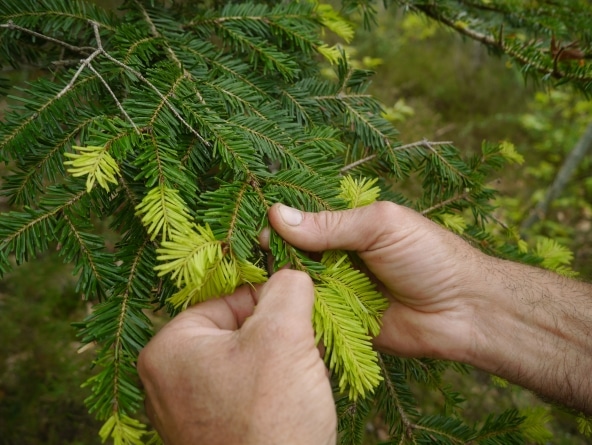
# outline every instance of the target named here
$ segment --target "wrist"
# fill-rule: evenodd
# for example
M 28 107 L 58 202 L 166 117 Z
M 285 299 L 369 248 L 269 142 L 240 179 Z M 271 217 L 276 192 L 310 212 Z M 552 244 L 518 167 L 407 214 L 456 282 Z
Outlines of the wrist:
M 512 277 L 514 264 L 500 259 L 488 256 L 479 252 L 481 258 L 474 265 L 471 275 L 471 279 L 466 291 L 466 298 L 472 314 L 470 334 L 470 341 L 460 361 L 471 365 L 490 373 L 499 374 L 500 369 L 504 369 L 506 361 L 514 361 L 513 354 L 526 337 L 533 334 L 523 316 L 519 313 L 511 290 L 508 289 L 508 282 L 518 283 L 520 279 Z
M 482 280 L 473 290 L 474 317 L 472 343 L 462 361 L 490 373 L 497 375 L 557 402 L 584 412 L 592 412 L 592 386 L 589 380 L 589 370 L 592 366 L 592 343 L 587 335 L 592 318 L 589 308 L 589 300 L 592 288 L 588 285 L 563 277 L 542 269 L 498 259 L 490 258 L 482 272 Z

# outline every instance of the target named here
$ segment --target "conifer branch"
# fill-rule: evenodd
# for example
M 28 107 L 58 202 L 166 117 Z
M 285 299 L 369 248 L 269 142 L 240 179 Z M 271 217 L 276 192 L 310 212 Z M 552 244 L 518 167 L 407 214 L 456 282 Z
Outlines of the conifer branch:
M 40 215 L 36 218 L 32 220 L 25 225 L 21 227 L 9 236 L 3 239 L 0 245 L 0 250 L 2 250 L 10 243 L 16 238 L 20 236 L 28 230 L 34 226 L 41 223 L 73 205 L 74 204 L 87 194 L 86 190 L 82 190 L 77 194 L 67 201 L 61 205 L 54 208 Z
M 389 370 L 381 354 L 378 354 L 378 364 L 381 369 L 383 378 L 383 384 L 385 385 L 388 395 L 394 403 L 405 431 L 402 435 L 402 437 L 408 436 L 406 437 L 412 436 L 412 431 L 416 428 L 416 424 L 412 422 L 402 404 L 397 390 L 394 383 L 391 379 L 389 374 Z
M 55 97 L 56 100 L 60 99 L 64 95 L 71 89 L 82 72 L 92 61 L 95 58 L 103 51 L 101 49 L 97 49 L 87 58 L 81 61 L 81 64 L 78 69 L 72 77 L 70 81 Z
M 471 441 L 465 441 L 464 439 L 447 432 L 443 427 L 442 429 L 432 428 L 424 425 L 416 424 L 412 427 L 416 430 L 424 431 L 430 433 L 438 435 L 443 436 L 450 441 L 450 443 L 461 445 L 470 445 Z M 431 437 L 435 440 L 433 436 Z
M 251 186 L 255 191 L 261 203 L 268 211 L 270 207 L 271 207 L 271 205 L 269 201 L 266 197 L 259 183 L 259 182 L 255 176 L 250 176 L 248 181 Z
M 283 188 L 287 189 L 291 189 L 295 191 L 303 194 L 311 199 L 312 201 L 317 203 L 319 207 L 325 210 L 335 210 L 335 207 L 325 199 L 320 196 L 319 194 L 312 190 L 294 182 L 283 179 L 275 178 L 270 178 L 267 182 L 268 184 L 281 186 Z
M 245 192 L 250 185 L 249 182 L 244 182 L 235 198 L 235 204 L 233 209 L 231 213 L 227 234 L 225 239 L 228 244 L 232 240 L 234 232 L 235 232 L 237 223 L 239 219 L 239 212 Z
M 308 111 L 304 108 L 294 96 L 284 89 L 282 89 L 281 93 L 290 100 L 290 102 L 294 104 L 297 107 L 301 114 L 305 119 L 304 118 L 305 123 L 314 121 Z
M 162 100 L 180 122 L 192 133 L 199 138 L 202 143 L 207 146 L 211 144 L 201 136 L 180 114 L 177 110 L 170 102 L 167 97 L 162 94 L 158 88 L 147 79 L 138 71 L 123 63 L 113 57 L 102 49 L 102 54 L 108 59 L 117 65 L 130 72 L 142 82 L 149 86 Z
M 119 183 L 123 190 L 124 190 L 127 197 L 130 203 L 134 205 L 134 206 L 140 202 L 140 200 L 137 195 L 133 193 L 130 186 L 125 178 L 121 175 L 118 178 Z
M 372 186 L 381 178 L 395 181 L 417 173 L 423 180 L 424 197 L 411 200 L 398 193 L 392 198 L 435 214 L 440 208 L 470 208 L 479 222 L 491 219 L 490 190 L 483 188 L 483 178 L 502 163 L 497 151 L 484 152 L 482 159 L 467 164 L 448 141 L 419 141 L 399 146 L 395 129 L 381 114 L 381 106 L 366 92 L 371 72 L 349 68 L 345 59 L 336 67 L 338 82 L 320 77 L 315 50 L 327 57 L 320 31 L 339 18 L 334 10 L 327 14 L 309 2 L 213 2 L 212 9 L 203 2 L 189 2 L 173 10 L 168 3 L 125 0 L 122 14 L 106 20 L 99 9 L 87 10 L 87 0 L 0 0 L 1 51 L 11 63 L 30 57 L 59 68 L 32 83 L 21 103 L 6 113 L 6 125 L 0 126 L 0 159 L 9 159 L 11 172 L 1 192 L 26 210 L 0 215 L 0 270 L 7 270 L 13 251 L 19 264 L 47 249 L 50 241 L 57 239 L 63 260 L 74 263 L 82 293 L 102 299 L 82 325 L 83 344 L 101 344 L 96 363 L 104 369 L 88 381 L 94 393 L 86 400 L 90 411 L 106 422 L 100 437 L 124 441 L 119 431 L 130 428 L 129 443 L 141 443 L 142 426 L 128 416 L 139 408 L 142 396 L 134 366 L 139 352 L 152 335 L 151 324 L 142 312 L 155 300 L 172 313 L 178 308 L 229 292 L 242 283 L 262 282 L 265 278 L 258 262 L 257 230 L 272 202 L 282 202 L 309 211 L 342 209 L 374 200 L 381 190 Z M 315 322 L 319 338 L 328 331 L 334 348 L 325 357 L 340 376 L 339 387 L 352 398 L 377 390 L 374 396 L 357 402 L 362 409 L 349 416 L 351 445 L 362 442 L 363 422 L 373 407 L 379 406 L 401 445 L 436 440 L 457 443 L 454 439 L 466 435 L 465 443 L 497 426 L 468 435 L 469 428 L 453 416 L 421 416 L 406 380 L 439 389 L 453 406 L 457 400 L 440 386 L 441 366 L 431 362 L 375 357 L 368 334 L 379 330 L 378 317 L 384 308 L 344 252 L 333 252 L 318 263 L 271 232 L 270 247 L 278 268 L 287 263 L 311 275 L 322 300 L 317 303 Z M 64 178 L 64 159 L 78 143 L 96 154 L 77 172 L 88 177 L 103 165 L 98 157 L 108 155 L 113 189 L 96 188 L 89 194 L 71 176 Z M 92 224 L 91 215 L 111 221 L 110 229 L 121 235 L 114 252 L 106 252 L 104 234 Z M 380 158 L 380 168 L 370 169 L 366 178 L 351 180 L 344 188 L 340 176 Z M 465 236 L 486 249 L 498 249 L 478 222 Z M 528 47 L 500 35 L 500 44 L 528 57 L 538 54 Z M 211 258 L 191 270 L 192 258 L 206 252 L 197 248 L 205 244 Z M 347 7 L 371 8 L 372 0 L 343 0 Z M 33 44 L 19 49 L 18 37 Z M 61 59 L 47 62 L 44 48 L 50 48 L 49 57 Z M 141 26 L 128 26 L 130 17 Z
M 92 63 L 88 63 L 89 68 L 101 82 L 105 87 L 111 96 L 114 100 L 117 106 L 126 119 L 133 127 L 137 134 L 141 134 L 138 128 L 135 124 L 133 120 L 126 111 L 109 85 L 100 73 L 93 67 Z
M 202 52 L 198 51 L 194 48 L 186 45 L 187 46 L 182 46 L 183 49 L 210 64 L 214 67 L 224 72 L 229 73 L 235 78 L 247 85 L 263 97 L 269 97 L 269 93 L 255 84 L 244 75 L 240 73 L 235 69 L 231 68 L 227 63 L 223 63 L 215 58 L 211 57 L 206 54 Z
M 39 107 L 36 111 L 26 118 L 20 121 L 16 127 L 9 133 L 3 136 L 5 137 L 0 142 L 0 149 L 5 147 L 19 135 L 23 133 L 28 126 L 33 123 L 38 116 L 42 113 L 47 110 L 58 101 L 56 96 L 51 96 L 48 100 Z M 82 80 L 75 86 L 81 86 L 88 82 L 92 81 L 95 77 L 88 77 Z M 71 88 L 68 92 L 69 92 L 73 89 Z
M 130 59 L 132 55 L 140 45 L 157 40 L 157 37 L 153 36 L 149 37 L 147 37 L 136 41 L 130 46 L 126 52 L 124 59 L 123 57 L 123 62 L 124 64 L 128 64 Z
M 160 90 L 147 79 L 138 71 L 118 60 L 105 51 L 102 45 L 102 42 L 99 31 L 99 24 L 93 21 L 90 21 L 95 33 L 95 37 L 98 47 L 98 51 L 108 59 L 117 65 L 133 74 L 135 76 L 141 81 L 150 87 L 163 101 L 175 116 L 185 127 L 202 141 L 206 146 L 210 146 L 209 142 L 204 139 L 179 113 L 166 97 L 160 92 Z
M 203 84 L 219 92 L 224 96 L 230 97 L 235 100 L 242 105 L 252 113 L 262 119 L 267 120 L 267 118 L 261 113 L 256 105 L 248 100 L 245 99 L 239 95 L 215 83 L 207 81 L 204 81 Z M 204 99 L 200 97 L 201 101 Z
M 394 147 L 392 147 L 391 151 L 401 151 L 413 148 L 422 147 L 431 147 L 441 145 L 448 145 L 452 144 L 452 141 L 428 141 L 427 139 L 423 139 L 423 140 Z M 376 153 L 355 161 L 341 168 L 340 173 L 343 174 L 355 168 L 376 158 L 378 155 Z
M 62 217 L 66 222 L 69 228 L 69 232 L 73 235 L 77 242 L 77 244 L 80 248 L 83 255 L 86 259 L 90 265 L 93 275 L 96 279 L 97 282 L 102 282 L 101 274 L 92 253 L 82 238 L 79 230 L 68 215 L 64 212 L 62 215 Z
M 277 56 L 282 53 L 267 51 L 264 45 L 259 45 L 254 42 L 245 35 L 240 33 L 233 29 L 227 27 L 223 27 L 223 31 L 230 36 L 234 41 L 239 42 L 239 46 L 249 48 L 246 52 L 252 55 L 258 55 L 261 60 L 270 64 L 287 79 L 293 78 L 293 72 L 298 69 L 296 63 L 290 59 L 282 59 Z M 269 69 L 269 66 L 264 68 Z
M 169 98 L 175 95 L 176 91 L 183 79 L 185 79 L 185 75 L 181 74 L 171 83 L 169 91 L 164 95 L 160 98 L 162 99 L 160 103 L 158 103 L 150 119 L 149 118 L 148 126 L 151 127 L 153 126 L 161 110 L 166 106 L 169 101 Z
M 336 94 L 330 95 L 326 95 L 314 96 L 314 100 L 332 100 L 337 99 L 341 100 L 352 99 L 373 99 L 373 96 L 369 94 L 362 94 L 346 93 L 341 91 Z
M 579 75 L 559 70 L 556 63 L 549 67 L 528 58 L 515 49 L 505 44 L 502 38 L 501 31 L 498 39 L 479 32 L 472 29 L 467 26 L 463 26 L 440 13 L 433 6 L 411 5 L 411 8 L 452 29 L 459 34 L 466 36 L 489 47 L 500 51 L 510 56 L 524 65 L 533 66 L 537 71 L 545 76 L 549 76 L 559 80 L 566 79 L 573 82 L 584 84 L 592 83 L 592 76 Z
M 141 73 L 110 55 L 103 47 L 99 31 L 99 23 L 91 20 L 90 23 L 94 30 L 97 48 L 73 46 L 61 41 L 26 28 L 18 26 L 13 23 L 0 24 L 0 28 L 4 28 L 17 29 L 35 36 L 61 45 L 73 51 L 83 53 L 89 50 L 94 50 L 86 59 L 82 60 L 80 66 L 70 81 L 55 98 L 56 100 L 60 98 L 64 95 L 71 89 L 82 72 L 98 55 L 102 55 L 112 62 L 131 73 L 141 81 L 150 87 L 162 100 L 180 122 L 203 143 L 207 146 L 211 144 L 203 138 L 180 114 L 167 98 L 161 93 L 159 89 L 148 80 Z M 184 76 L 189 75 L 186 72 Z
M 348 83 L 355 70 L 353 68 L 349 68 L 346 74 L 341 82 L 341 85 L 338 94 L 337 93 L 338 98 L 344 97 L 342 96 L 346 94 L 346 92 Z
M 94 116 L 88 118 L 80 123 L 53 146 L 51 150 L 46 153 L 33 164 L 25 173 L 22 180 L 17 188 L 10 189 L 12 197 L 11 202 L 29 205 L 33 203 L 25 200 L 23 196 L 31 186 L 35 186 L 35 182 L 38 178 L 39 171 L 45 174 L 55 174 L 55 172 L 49 170 L 50 166 L 48 166 L 54 156 L 62 152 L 70 141 L 72 141 L 79 133 L 83 129 L 93 122 L 100 119 Z
M 455 202 L 467 199 L 470 195 L 469 191 L 465 191 L 460 194 L 440 202 L 426 209 L 421 210 L 420 212 L 422 215 L 426 215 Z
M 213 18 L 194 20 L 184 25 L 184 28 L 191 28 L 199 25 L 212 24 L 210 23 L 219 24 L 230 21 L 259 21 L 268 24 L 273 24 L 280 19 L 296 19 L 300 20 L 309 18 L 309 16 L 293 14 L 284 14 L 278 15 L 270 14 L 268 15 L 223 16 Z
M 130 271 L 126 280 L 127 284 L 120 306 L 120 311 L 116 329 L 114 335 L 113 349 L 114 353 L 114 365 L 113 386 L 113 412 L 119 412 L 119 383 L 121 376 L 121 354 L 123 347 L 123 334 L 125 327 L 125 321 L 128 309 L 129 301 L 132 297 L 132 285 L 135 275 L 138 270 L 144 251 L 151 242 L 148 236 L 146 237 L 137 252 L 130 267 Z
M 437 150 L 434 147 L 429 141 L 424 141 L 424 143 L 422 146 L 426 147 L 430 152 L 440 159 L 441 162 L 445 165 L 452 171 L 454 171 L 457 177 L 467 181 L 468 179 L 467 175 L 451 164 L 450 160 L 444 156 Z
M 152 36 L 156 38 L 162 38 L 161 34 L 154 23 L 148 12 L 138 0 L 133 0 L 135 5 L 140 11 L 145 21 L 148 25 L 150 29 Z M 167 53 L 181 71 L 183 68 L 182 64 L 181 62 L 169 44 L 165 42 L 165 47 Z
M 96 49 L 92 47 L 82 47 L 76 46 L 55 38 L 42 34 L 30 29 L 16 25 L 11 19 L 6 23 L 0 24 L 0 28 L 6 28 L 12 30 L 17 30 L 28 34 L 33 36 L 56 44 L 76 53 L 87 54 L 91 51 L 95 51 Z

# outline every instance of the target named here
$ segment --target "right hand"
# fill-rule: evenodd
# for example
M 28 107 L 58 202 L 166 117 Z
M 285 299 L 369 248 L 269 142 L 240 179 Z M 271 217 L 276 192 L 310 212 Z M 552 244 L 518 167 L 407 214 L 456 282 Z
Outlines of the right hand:
M 412 210 L 389 202 L 378 202 L 368 206 L 345 211 L 310 213 L 302 212 L 280 204 L 274 205 L 269 212 L 270 223 L 279 235 L 292 245 L 309 252 L 320 252 L 332 249 L 356 251 L 371 273 L 379 282 L 379 288 L 391 302 L 382 319 L 383 327 L 375 342 L 377 348 L 389 353 L 410 357 L 429 357 L 465 361 L 475 346 L 473 339 L 475 306 L 479 304 L 471 294 L 471 286 L 483 278 L 481 269 L 487 257 L 460 238 Z

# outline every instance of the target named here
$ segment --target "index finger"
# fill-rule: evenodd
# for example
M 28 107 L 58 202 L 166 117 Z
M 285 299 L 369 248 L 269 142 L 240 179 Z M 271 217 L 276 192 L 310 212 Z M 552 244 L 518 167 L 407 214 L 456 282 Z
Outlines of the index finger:
M 247 318 L 252 315 L 257 301 L 258 287 L 250 285 L 244 285 L 240 287 L 231 295 L 203 302 L 189 308 L 175 318 L 168 326 L 174 323 L 178 327 L 186 327 L 190 324 L 192 328 L 202 328 L 226 331 L 231 331 L 239 329 Z

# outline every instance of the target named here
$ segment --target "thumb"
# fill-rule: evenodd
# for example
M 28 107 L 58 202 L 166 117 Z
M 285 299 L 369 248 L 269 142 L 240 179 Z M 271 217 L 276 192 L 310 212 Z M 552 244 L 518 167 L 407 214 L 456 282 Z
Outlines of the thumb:
M 277 272 L 263 285 L 258 293 L 258 302 L 254 313 L 250 320 L 252 322 L 262 322 L 269 327 L 276 326 L 281 332 L 290 332 L 300 334 L 304 332 L 308 335 L 312 332 L 312 314 L 314 302 L 314 289 L 312 280 L 305 272 L 286 269 Z
M 393 235 L 392 222 L 396 221 L 402 223 L 405 219 L 403 214 L 407 209 L 390 202 L 377 202 L 367 206 L 343 211 L 311 213 L 303 212 L 281 204 L 275 204 L 269 211 L 269 219 L 271 224 L 281 237 L 291 244 L 306 251 L 315 252 L 336 249 L 342 249 L 362 252 L 374 248 L 380 247 L 378 243 L 386 234 Z

